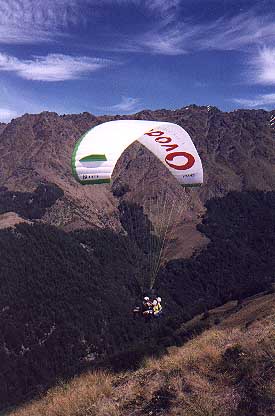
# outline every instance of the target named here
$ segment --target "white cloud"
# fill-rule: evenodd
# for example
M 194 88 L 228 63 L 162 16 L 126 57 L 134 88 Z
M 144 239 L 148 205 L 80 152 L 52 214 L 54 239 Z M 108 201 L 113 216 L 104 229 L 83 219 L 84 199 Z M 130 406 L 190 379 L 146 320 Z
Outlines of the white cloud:
M 238 98 L 233 99 L 233 101 L 237 104 L 241 105 L 243 107 L 249 108 L 264 107 L 268 107 L 275 104 L 275 92 L 274 94 L 269 94 L 258 95 L 254 98 L 250 99 L 246 99 Z
M 101 107 L 96 107 L 99 109 L 104 111 L 113 112 L 125 112 L 123 113 L 135 112 L 139 111 L 140 104 L 140 100 L 139 98 L 127 97 L 123 96 L 120 103 L 111 106 Z
M 266 47 L 259 51 L 258 55 L 252 59 L 251 64 L 251 71 L 250 75 L 251 80 L 256 83 L 270 85 L 275 85 L 275 47 Z
M 93 72 L 111 65 L 113 61 L 105 59 L 93 58 L 84 56 L 82 57 L 76 57 L 59 54 L 50 54 L 46 56 L 38 56 L 28 60 L 20 60 L 17 58 L 6 54 L 0 53 L 0 71 L 7 71 L 14 72 L 20 77 L 28 80 L 51 81 L 62 81 L 80 78 L 87 73 Z
M 4 108 L 0 108 L 0 122 L 8 122 L 13 118 L 17 117 L 17 112 L 10 109 Z

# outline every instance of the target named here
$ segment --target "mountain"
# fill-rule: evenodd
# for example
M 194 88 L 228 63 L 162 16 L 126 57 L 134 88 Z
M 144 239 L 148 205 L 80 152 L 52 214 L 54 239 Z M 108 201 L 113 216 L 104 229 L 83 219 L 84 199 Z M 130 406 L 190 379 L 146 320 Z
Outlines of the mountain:
M 132 116 L 96 117 L 88 113 L 60 116 L 55 113 L 27 114 L 0 126 L 0 271 L 0 408 L 19 403 L 55 384 L 58 379 L 73 376 L 91 367 L 102 366 L 124 370 L 132 367 L 146 354 L 177 342 L 181 325 L 195 315 L 234 299 L 241 300 L 260 291 L 270 290 L 274 279 L 275 253 L 275 152 L 274 145 L 275 133 L 269 121 L 275 112 L 240 110 L 226 114 L 213 107 L 198 107 L 193 105 L 174 111 L 143 111 Z M 72 150 L 77 139 L 88 129 L 102 122 L 122 118 L 146 119 L 175 122 L 185 128 L 194 140 L 204 165 L 205 183 L 201 189 L 182 189 L 153 155 L 136 143 L 124 152 L 116 167 L 112 185 L 80 186 L 72 177 L 70 163 Z M 131 311 L 148 283 L 148 265 L 155 266 L 155 291 L 162 296 L 165 313 L 163 319 L 147 327 L 141 320 L 132 320 Z M 158 234 L 159 226 L 167 237 L 162 263 L 158 255 L 163 243 Z

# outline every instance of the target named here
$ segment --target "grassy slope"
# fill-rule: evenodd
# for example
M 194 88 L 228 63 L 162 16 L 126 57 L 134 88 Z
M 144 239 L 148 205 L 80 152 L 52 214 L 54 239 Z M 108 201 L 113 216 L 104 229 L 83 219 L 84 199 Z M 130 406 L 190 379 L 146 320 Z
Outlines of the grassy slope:
M 76 378 L 67 384 L 62 384 L 48 391 L 46 395 L 27 405 L 11 412 L 9 416 L 123 416 L 159 415 L 206 416 L 264 416 L 271 415 L 274 408 L 275 386 L 272 382 L 272 375 L 274 370 L 275 338 L 274 320 L 275 316 L 274 294 L 266 294 L 248 299 L 241 304 L 230 302 L 221 307 L 212 310 L 206 315 L 200 315 L 185 325 L 188 329 L 197 327 L 200 321 L 213 326 L 180 347 L 171 347 L 166 355 L 159 359 L 150 358 L 140 369 L 134 372 L 122 373 L 116 375 L 104 372 L 92 372 Z

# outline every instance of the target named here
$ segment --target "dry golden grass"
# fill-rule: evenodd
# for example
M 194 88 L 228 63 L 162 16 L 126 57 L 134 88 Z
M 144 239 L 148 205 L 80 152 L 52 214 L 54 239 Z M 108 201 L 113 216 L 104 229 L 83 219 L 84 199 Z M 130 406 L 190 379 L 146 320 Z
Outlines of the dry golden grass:
M 272 401 L 275 397 L 275 386 L 273 380 L 275 349 L 274 308 L 271 295 L 262 299 L 249 302 L 239 311 L 215 328 L 206 331 L 181 347 L 171 347 L 166 355 L 160 359 L 148 358 L 143 367 L 133 373 L 113 375 L 102 372 L 90 373 L 75 379 L 68 384 L 51 389 L 45 396 L 20 409 L 11 412 L 10 416 L 142 416 L 146 415 L 185 416 L 269 416 L 273 414 Z M 260 318 L 256 321 L 257 311 Z M 233 326 L 233 319 L 237 324 Z
M 258 297 L 250 299 L 244 302 L 242 309 L 237 313 L 233 314 L 224 321 L 221 325 L 223 327 L 235 327 L 239 326 L 240 327 L 248 325 L 252 323 L 255 319 L 259 320 L 271 315 L 275 316 L 275 299 L 274 294 L 269 294 L 267 295 Z
M 97 372 L 84 375 L 73 380 L 68 384 L 63 384 L 50 390 L 42 399 L 34 401 L 28 405 L 11 413 L 11 415 L 22 416 L 38 415 L 49 416 L 80 416 L 106 415 L 115 416 L 118 414 L 112 400 L 109 399 L 112 397 L 112 385 L 113 377 L 109 374 L 102 372 Z M 98 404 L 103 401 L 105 406 L 101 406 L 100 412 Z

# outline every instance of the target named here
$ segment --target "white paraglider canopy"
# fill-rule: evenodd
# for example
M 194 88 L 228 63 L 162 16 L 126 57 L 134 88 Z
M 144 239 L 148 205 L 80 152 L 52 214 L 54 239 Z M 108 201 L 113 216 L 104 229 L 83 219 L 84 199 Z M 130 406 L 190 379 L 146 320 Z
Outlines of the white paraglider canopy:
M 203 172 L 201 160 L 195 147 L 188 133 L 181 127 L 175 124 L 167 122 L 136 120 L 118 120 L 104 123 L 91 129 L 82 136 L 77 143 L 74 149 L 72 157 L 72 168 L 75 178 L 83 185 L 88 184 L 109 183 L 115 166 L 122 153 L 129 146 L 135 141 L 139 142 L 152 152 L 167 168 L 182 186 L 194 186 L 201 185 L 203 181 Z

